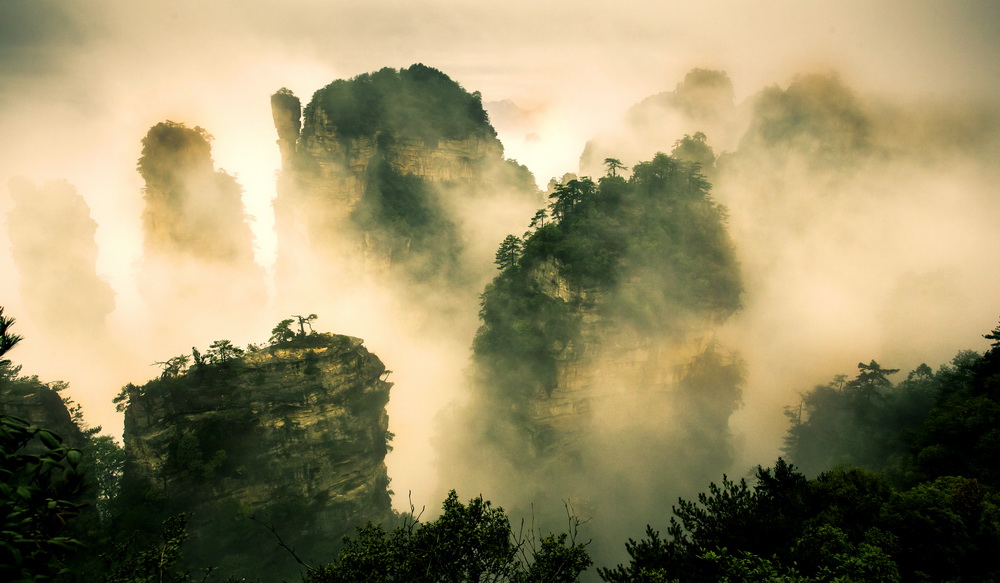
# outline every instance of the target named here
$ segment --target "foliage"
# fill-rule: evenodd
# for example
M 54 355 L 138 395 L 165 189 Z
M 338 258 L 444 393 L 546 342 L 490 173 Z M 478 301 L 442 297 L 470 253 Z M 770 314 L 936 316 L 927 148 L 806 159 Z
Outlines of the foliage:
M 520 238 L 511 234 L 505 238 L 497 252 L 495 258 L 495 262 L 497 266 L 501 271 L 516 266 L 518 260 L 521 254 L 522 242 Z
M 482 293 L 481 326 L 474 340 L 473 348 L 484 374 L 496 382 L 504 399 L 517 403 L 519 399 L 511 399 L 515 394 L 530 395 L 540 390 L 551 391 L 556 385 L 555 358 L 576 335 L 579 325 L 578 316 L 573 314 L 571 305 L 559 298 L 555 298 L 541 292 L 526 270 L 504 270 Z
M 306 336 L 305 328 L 308 327 L 310 335 L 314 333 L 312 326 L 312 322 L 314 321 L 319 317 L 314 313 L 307 316 L 296 315 L 292 316 L 297 320 L 299 328 L 299 336 L 302 337 Z
M 127 410 L 134 397 L 141 396 L 143 392 L 141 388 L 132 383 L 127 383 L 111 401 L 115 404 L 117 412 L 123 412 Z
M 211 171 L 211 135 L 202 127 L 188 128 L 184 124 L 168 120 L 152 126 L 141 142 L 143 146 L 142 155 L 137 164 L 137 169 L 148 185 L 153 184 L 167 192 L 184 192 L 184 187 L 182 183 L 186 173 L 206 165 Z
M 214 364 L 225 364 L 233 360 L 238 359 L 244 355 L 244 351 L 238 347 L 234 346 L 230 340 L 217 340 L 210 345 L 209 349 L 205 354 L 205 359 L 207 363 Z
M 716 160 L 716 156 L 713 150 L 707 141 L 707 136 L 701 132 L 696 132 L 693 136 L 685 134 L 684 137 L 676 141 L 670 154 L 673 158 L 696 164 L 702 171 L 709 172 L 713 169 Z
M 268 344 L 274 346 L 293 340 L 296 336 L 294 331 L 291 328 L 294 320 L 290 318 L 280 321 L 273 329 Z
M 484 375 L 495 385 L 497 397 L 510 404 L 512 395 L 551 391 L 555 386 L 555 357 L 572 342 L 579 330 L 579 303 L 589 294 L 603 294 L 608 298 L 599 308 L 620 322 L 660 330 L 678 325 L 685 314 L 730 313 L 739 307 L 741 288 L 739 268 L 725 225 L 725 212 L 709 195 L 710 186 L 695 166 L 658 153 L 654 160 L 636 165 L 629 180 L 616 175 L 621 163 L 609 157 L 609 174 L 596 182 L 586 177 L 555 185 L 550 195 L 551 221 L 545 208 L 536 213 L 523 240 L 508 235 L 497 252 L 498 275 L 481 296 L 481 325 L 474 342 L 475 355 Z M 569 290 L 552 289 L 550 269 L 567 282 Z M 517 415 L 517 403 L 505 406 Z
M 341 140 L 386 133 L 401 138 L 419 138 L 433 146 L 441 139 L 461 139 L 473 134 L 494 136 L 495 132 L 489 124 L 479 93 L 469 93 L 443 73 L 419 63 L 400 70 L 384 68 L 376 72 L 363 74 L 348 80 L 337 80 L 316 92 L 304 115 L 310 119 L 320 109 Z
M 631 561 L 612 569 L 598 569 L 603 580 L 615 583 L 657 581 L 713 582 L 718 581 L 871 581 L 988 581 L 1000 577 L 1000 570 L 988 556 L 997 546 L 1000 527 L 994 499 L 984 493 L 976 481 L 959 478 L 943 478 L 906 491 L 895 491 L 882 477 L 857 468 L 829 471 L 810 481 L 790 465 L 779 459 L 773 470 L 758 468 L 756 485 L 750 488 L 744 480 L 735 482 L 724 477 L 721 485 L 711 484 L 707 493 L 699 494 L 697 503 L 680 499 L 664 539 L 650 526 L 644 539 L 625 544 Z
M 808 473 L 813 474 L 840 464 L 857 465 L 875 470 L 887 469 L 883 463 L 887 458 L 900 455 L 905 451 L 905 445 L 895 438 L 895 432 L 904 429 L 913 429 L 914 417 L 904 412 L 899 400 L 904 399 L 927 410 L 931 404 L 928 398 L 916 403 L 918 397 L 927 393 L 927 381 L 923 367 L 908 377 L 907 393 L 894 394 L 888 376 L 898 371 L 894 369 L 884 369 L 874 360 L 868 364 L 858 363 L 858 376 L 848 382 L 844 376 L 837 376 L 829 384 L 817 386 L 803 397 L 800 405 L 795 408 L 786 408 L 786 414 L 793 423 L 785 438 L 785 452 Z
M 612 177 L 617 177 L 619 171 L 628 169 L 618 158 L 604 158 L 604 163 L 607 168 L 607 176 Z
M 153 363 L 156 365 L 160 366 L 162 370 L 161 378 L 170 378 L 175 377 L 183 373 L 187 368 L 191 361 L 191 357 L 185 354 L 170 358 L 166 361 Z
M 911 485 L 949 475 L 977 479 L 989 484 L 1000 484 L 1000 470 L 995 461 L 1000 458 L 1000 393 L 997 382 L 998 351 L 995 345 L 983 355 L 965 350 L 936 372 L 922 364 L 909 373 L 906 379 L 894 385 L 887 377 L 899 371 L 884 368 L 876 362 L 858 363 L 859 375 L 849 382 L 841 376 L 804 394 L 800 406 L 785 409 L 792 423 L 785 438 L 785 452 L 811 474 L 842 464 L 855 465 L 884 472 L 898 485 Z
M 869 112 L 865 111 L 860 99 L 835 74 L 811 74 L 796 77 L 784 91 L 775 86 L 764 89 L 755 99 L 753 122 L 742 139 L 741 147 L 786 148 L 790 151 L 810 154 L 818 162 L 846 165 L 872 149 L 872 132 L 873 122 Z
M 452 219 L 444 202 L 440 200 L 440 191 L 424 177 L 399 172 L 385 157 L 385 148 L 380 148 L 369 166 L 366 194 L 351 212 L 351 220 L 371 237 L 370 244 L 377 246 L 392 262 L 402 264 L 419 281 L 434 276 L 457 277 L 459 258 L 463 246 L 459 236 L 458 228 Z M 394 139 L 388 134 L 379 136 L 380 144 L 386 145 Z
M 84 484 L 80 466 L 82 455 L 80 450 L 66 446 L 58 435 L 15 417 L 0 414 L 0 579 L 7 581 L 45 581 L 67 573 L 62 560 L 81 546 L 80 542 L 63 534 L 67 522 L 80 512 L 79 500 Z
M 424 523 L 409 520 L 391 531 L 386 531 L 382 526 L 370 524 L 358 529 L 357 538 L 345 537 L 344 546 L 335 562 L 310 571 L 306 579 L 309 583 L 413 581 L 494 582 L 522 582 L 547 581 L 571 583 L 592 564 L 583 544 L 576 543 L 574 527 L 567 533 L 553 534 L 542 538 L 537 548 L 530 542 L 515 535 L 502 508 L 496 508 L 480 497 L 470 500 L 466 506 L 460 503 L 455 492 L 451 491 L 443 505 L 443 514 L 436 520 Z
M 189 516 L 185 514 L 179 514 L 166 519 L 163 523 L 158 541 L 143 547 L 137 544 L 134 538 L 118 544 L 104 558 L 106 566 L 102 579 L 106 583 L 180 583 L 194 580 L 190 574 L 179 569 L 177 565 L 181 555 L 181 548 L 188 537 L 187 527 Z
M 14 318 L 7 317 L 3 316 L 3 306 L 0 306 L 0 357 L 2 357 L 17 344 L 23 339 L 20 336 L 12 333 L 10 329 L 15 322 Z M 5 370 L 9 370 L 12 363 L 8 360 L 0 358 L 0 372 L 1 375 Z

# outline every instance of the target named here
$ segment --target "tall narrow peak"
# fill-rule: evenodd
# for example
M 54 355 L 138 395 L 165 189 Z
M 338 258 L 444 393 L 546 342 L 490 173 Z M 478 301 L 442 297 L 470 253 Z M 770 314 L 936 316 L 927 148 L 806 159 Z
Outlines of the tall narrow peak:
M 213 335 L 246 337 L 263 324 L 254 318 L 261 316 L 266 294 L 263 270 L 254 262 L 253 237 L 242 201 L 243 190 L 234 177 L 222 170 L 215 170 L 211 154 L 211 136 L 201 127 L 189 128 L 181 123 L 166 121 L 154 125 L 142 140 L 142 154 L 136 167 L 145 182 L 142 220 L 144 235 L 144 252 L 139 280 L 139 288 L 157 323 L 155 333 L 166 334 L 177 343 L 191 341 L 192 331 L 210 327 Z
M 58 342 L 60 346 L 71 345 L 82 339 L 92 342 L 104 333 L 106 316 L 114 309 L 115 299 L 111 286 L 97 274 L 98 249 L 95 239 L 97 225 L 84 198 L 66 181 L 49 182 L 39 187 L 24 178 L 10 180 L 9 187 L 14 205 L 7 217 L 8 231 L 13 258 L 20 275 L 20 290 L 27 316 L 48 340 Z
M 272 108 L 284 164 L 275 205 L 280 292 L 299 295 L 307 290 L 342 285 L 345 279 L 399 277 L 408 282 L 478 283 L 488 272 L 489 258 L 466 244 L 468 240 L 484 235 L 473 210 L 477 203 L 503 200 L 512 205 L 537 205 L 538 193 L 528 170 L 503 158 L 503 149 L 476 93 L 469 93 L 441 71 L 420 64 L 399 70 L 387 68 L 347 80 L 338 80 L 317 91 L 304 110 L 300 132 L 297 121 L 298 99 L 285 90 L 272 95 Z M 485 229 L 490 240 L 501 240 L 511 226 L 497 223 Z
M 302 111 L 301 100 L 286 88 L 282 88 L 271 96 L 272 115 L 278 135 L 277 143 L 281 154 L 282 166 L 286 168 L 290 167 L 294 156 L 296 144 L 299 137 L 302 125 L 301 121 Z
M 739 405 L 743 376 L 741 359 L 716 340 L 721 326 L 741 305 L 742 284 L 739 264 L 725 225 L 725 209 L 714 203 L 698 166 L 661 155 L 635 166 L 629 180 L 617 175 L 617 165 L 597 182 L 581 177 L 555 187 L 549 214 L 539 211 L 526 238 L 508 237 L 496 255 L 500 273 L 482 294 L 481 326 L 475 338 L 472 377 L 474 384 L 468 407 L 458 412 L 444 435 L 464 435 L 461 441 L 442 438 L 444 482 L 468 492 L 486 492 L 518 511 L 533 512 L 553 528 L 563 500 L 568 500 L 603 533 L 595 551 L 601 556 L 622 537 L 640 533 L 615 531 L 624 524 L 644 524 L 649 509 L 676 494 L 689 493 L 716 474 L 729 470 L 733 448 L 727 423 Z
M 144 194 L 145 208 L 143 215 L 146 253 L 181 255 L 204 260 L 247 264 L 252 262 L 253 239 L 242 204 L 242 189 L 235 179 L 224 171 L 215 171 L 211 155 L 210 135 L 200 127 L 188 128 L 183 124 L 167 121 L 154 125 L 142 140 L 143 148 L 137 169 L 145 182 Z

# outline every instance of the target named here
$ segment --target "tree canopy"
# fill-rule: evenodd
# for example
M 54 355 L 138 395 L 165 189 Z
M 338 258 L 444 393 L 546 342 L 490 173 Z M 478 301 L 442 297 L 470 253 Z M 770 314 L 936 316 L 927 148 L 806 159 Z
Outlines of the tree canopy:
M 341 139 L 348 139 L 385 132 L 397 138 L 418 138 L 433 144 L 442 139 L 461 139 L 473 134 L 495 137 L 495 132 L 489 122 L 479 93 L 468 93 L 461 86 L 439 70 L 420 64 L 400 70 L 385 68 L 373 73 L 366 73 L 348 80 L 337 80 L 316 92 L 305 112 L 307 119 L 320 108 Z
M 557 583 L 572 583 L 592 564 L 584 544 L 577 542 L 575 529 L 534 539 L 534 533 L 514 532 L 503 509 L 478 496 L 463 505 L 454 490 L 444 500 L 442 516 L 433 521 L 423 523 L 405 516 L 403 524 L 390 531 L 379 525 L 370 524 L 358 529 L 357 537 L 345 537 L 344 546 L 334 562 L 309 571 L 306 578 L 307 583 L 385 583 L 397 581 L 426 582 L 450 581 L 461 582 L 527 583 L 541 581 Z

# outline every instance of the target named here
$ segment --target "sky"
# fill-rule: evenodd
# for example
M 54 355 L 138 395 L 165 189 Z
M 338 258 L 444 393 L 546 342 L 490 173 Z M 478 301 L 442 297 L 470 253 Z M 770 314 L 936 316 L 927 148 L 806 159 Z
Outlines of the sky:
M 150 126 L 167 119 L 205 128 L 212 135 L 215 164 L 238 177 L 257 240 L 257 262 L 269 269 L 275 257 L 271 203 L 279 160 L 268 97 L 280 87 L 288 87 L 303 99 L 335 79 L 420 62 L 444 71 L 469 91 L 481 91 L 484 103 L 510 101 L 524 113 L 520 122 L 496 123 L 508 156 L 528 166 L 543 185 L 552 177 L 575 171 L 586 140 L 620 124 L 626 109 L 651 94 L 672 90 L 691 67 L 723 69 L 731 76 L 739 103 L 769 84 L 786 85 L 797 72 L 835 69 L 858 91 L 904 99 L 976 99 L 996 102 L 1000 89 L 1000 3 L 990 0 L 847 0 L 806 2 L 786 0 L 676 2 L 672 1 L 510 0 L 504 2 L 455 0 L 283 1 L 188 0 L 127 2 L 107 0 L 0 0 L 0 230 L 11 204 L 5 185 L 17 175 L 38 183 L 65 178 L 86 200 L 97 223 L 98 271 L 115 289 L 119 310 L 111 318 L 121 326 L 136 299 L 135 277 L 141 246 L 142 182 L 135 169 L 143 137 Z M 82 385 L 73 395 L 100 425 L 120 426 L 109 401 L 119 387 Z M 22 302 L 6 236 L 0 236 L 0 303 L 16 318 Z M 44 347 L 25 342 L 16 359 L 44 379 L 59 372 Z M 144 381 L 156 372 L 145 363 L 127 365 L 113 380 Z M 22 334 L 30 338 L 32 323 L 22 317 Z

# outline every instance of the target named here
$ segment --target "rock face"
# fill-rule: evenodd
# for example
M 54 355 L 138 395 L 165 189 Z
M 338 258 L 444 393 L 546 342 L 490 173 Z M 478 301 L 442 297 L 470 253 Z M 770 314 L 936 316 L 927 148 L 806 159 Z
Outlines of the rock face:
M 140 292 L 154 316 L 157 334 L 161 339 L 177 343 L 189 341 L 191 331 L 204 327 L 205 322 L 226 321 L 229 336 L 249 335 L 261 325 L 254 318 L 266 300 L 264 271 L 254 263 L 253 238 L 242 203 L 242 188 L 234 177 L 221 170 L 215 170 L 211 154 L 211 136 L 201 127 L 189 128 L 181 123 L 166 121 L 152 126 L 142 141 L 143 149 L 137 168 L 145 182 L 143 216 L 144 251 L 139 278 Z
M 360 339 L 318 333 L 227 361 L 197 366 L 177 377 L 154 380 L 142 387 L 129 386 L 124 435 L 127 460 L 124 494 L 138 510 L 125 521 L 148 522 L 154 517 L 143 515 L 154 508 L 156 514 L 191 512 L 191 546 L 185 553 L 191 566 L 217 565 L 224 573 L 267 578 L 293 576 L 297 568 L 291 556 L 277 548 L 273 534 L 247 518 L 253 516 L 274 528 L 303 560 L 328 558 L 342 536 L 368 521 L 381 521 L 391 514 L 384 457 L 387 451 L 388 419 L 385 408 L 391 384 L 380 379 L 387 372 L 379 359 L 365 349 Z
M 713 202 L 698 166 L 661 155 L 635 166 L 630 179 L 609 175 L 595 183 L 588 179 L 570 180 L 553 192 L 555 219 L 540 218 L 520 247 L 520 253 L 483 292 L 482 321 L 474 346 L 472 395 L 448 434 L 468 435 L 460 444 L 447 443 L 444 483 L 470 493 L 486 493 L 517 513 L 536 518 L 548 529 L 564 524 L 563 501 L 571 501 L 577 513 L 594 521 L 595 556 L 609 563 L 620 559 L 620 540 L 642 534 L 632 529 L 649 521 L 648 511 L 690 494 L 728 469 L 733 459 L 728 420 L 739 404 L 743 372 L 739 357 L 722 350 L 715 339 L 723 322 L 739 308 L 742 289 L 739 264 L 725 226 L 725 211 Z
M 201 127 L 189 128 L 179 123 L 166 121 L 152 127 L 142 141 L 143 151 L 137 167 L 145 182 L 144 195 L 145 207 L 143 218 L 145 254 L 161 254 L 187 256 L 210 261 L 223 261 L 231 263 L 253 263 L 252 235 L 244 213 L 241 197 L 242 189 L 231 175 L 214 169 L 211 154 L 210 136 Z
M 539 204 L 538 194 L 529 171 L 503 158 L 503 149 L 487 119 L 479 95 L 468 93 L 443 73 L 421 64 L 402 70 L 385 69 L 349 80 L 339 80 L 318 91 L 303 113 L 299 99 L 283 88 L 271 100 L 283 168 L 274 205 L 279 244 L 278 258 L 279 294 L 301 298 L 311 289 L 322 289 L 362 275 L 379 278 L 392 274 L 420 281 L 460 280 L 490 264 L 491 258 L 468 257 L 466 242 L 471 229 L 463 209 L 502 198 L 514 204 Z M 485 234 L 498 241 L 507 233 L 498 231 L 498 235 Z
M 0 413 L 21 418 L 32 424 L 49 430 L 61 437 L 70 446 L 80 448 L 84 446 L 85 438 L 79 427 L 73 420 L 65 404 L 57 391 L 33 378 L 28 377 L 16 378 L 7 378 L 2 375 L 4 371 L 0 368 Z

